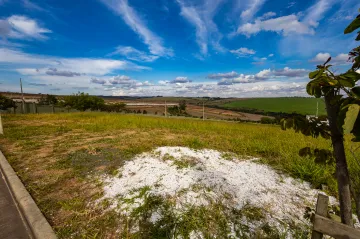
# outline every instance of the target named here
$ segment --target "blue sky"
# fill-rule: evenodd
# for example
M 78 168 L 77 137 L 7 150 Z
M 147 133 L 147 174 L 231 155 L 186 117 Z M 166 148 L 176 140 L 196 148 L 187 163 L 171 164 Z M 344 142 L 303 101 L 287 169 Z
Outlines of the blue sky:
M 346 53 L 356 46 L 355 35 L 343 35 L 343 30 L 354 18 L 360 5 L 359 0 L 178 0 L 27 0 L 0 0 L 0 91 L 19 91 L 19 78 L 23 78 L 25 91 L 33 93 L 67 94 L 81 91 L 101 95 L 134 95 L 193 96 L 251 97 L 304 96 L 308 72 L 332 55 L 334 68 L 338 73 L 349 67 Z

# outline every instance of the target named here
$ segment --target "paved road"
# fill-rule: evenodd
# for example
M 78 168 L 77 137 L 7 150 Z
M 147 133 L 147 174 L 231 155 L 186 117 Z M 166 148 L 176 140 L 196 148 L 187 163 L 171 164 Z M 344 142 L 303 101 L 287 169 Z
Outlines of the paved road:
M 20 213 L 11 193 L 5 180 L 2 172 L 0 168 L 0 239 L 26 239 L 31 238 L 29 229 L 27 227 Z

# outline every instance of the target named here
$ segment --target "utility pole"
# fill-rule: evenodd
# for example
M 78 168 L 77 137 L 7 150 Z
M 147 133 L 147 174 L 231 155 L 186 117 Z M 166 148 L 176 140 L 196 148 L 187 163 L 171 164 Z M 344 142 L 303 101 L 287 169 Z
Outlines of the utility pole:
M 316 113 L 316 117 L 318 117 L 318 104 L 319 104 L 317 100 L 317 108 Z
M 167 102 L 165 100 L 165 117 L 167 117 Z
M 23 92 L 22 81 L 21 77 L 20 80 L 20 86 L 21 90 L 22 104 L 22 112 L 24 115 L 25 111 L 25 104 Z

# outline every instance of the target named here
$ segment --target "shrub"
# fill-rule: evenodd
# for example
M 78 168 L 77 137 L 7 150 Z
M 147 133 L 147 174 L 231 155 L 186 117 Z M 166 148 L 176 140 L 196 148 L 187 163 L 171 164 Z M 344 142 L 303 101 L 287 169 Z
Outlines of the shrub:
M 103 109 L 105 104 L 103 99 L 99 97 L 95 96 L 90 96 L 89 94 L 81 92 L 78 93 L 70 96 L 65 96 L 61 104 L 62 106 L 69 107 L 76 109 L 80 111 L 85 111 L 89 109 L 94 110 L 98 110 Z
M 11 99 L 2 95 L 0 95 L 0 110 L 6 110 L 10 108 L 15 108 L 17 107 L 15 101 L 14 101 Z

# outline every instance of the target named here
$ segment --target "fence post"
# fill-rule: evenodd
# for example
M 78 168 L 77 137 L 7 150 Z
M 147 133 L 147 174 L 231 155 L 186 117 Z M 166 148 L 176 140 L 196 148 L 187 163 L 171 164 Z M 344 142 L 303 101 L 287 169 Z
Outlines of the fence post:
M 33 105 L 34 113 L 37 114 L 38 112 L 36 103 L 34 101 Z
M 315 214 L 325 217 L 327 217 L 327 212 L 328 208 L 329 198 L 328 196 L 322 194 L 318 194 L 318 197 L 316 206 L 316 210 Z M 312 233 L 312 239 L 321 239 L 323 238 L 323 234 L 319 232 L 313 230 Z
M 55 107 L 56 106 L 52 105 L 52 113 L 55 113 Z

